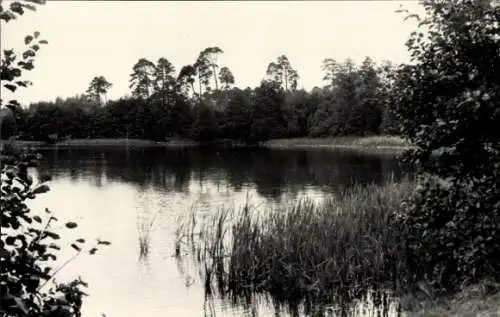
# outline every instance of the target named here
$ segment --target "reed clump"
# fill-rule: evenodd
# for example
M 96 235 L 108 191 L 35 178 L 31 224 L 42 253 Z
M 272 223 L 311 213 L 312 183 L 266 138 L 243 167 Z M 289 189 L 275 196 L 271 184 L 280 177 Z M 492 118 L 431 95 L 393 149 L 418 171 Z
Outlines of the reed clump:
M 308 199 L 303 199 L 290 206 L 253 208 L 248 204 L 239 210 L 232 208 L 221 209 L 194 228 L 184 225 L 184 229 L 190 231 L 188 243 L 196 253 L 198 261 L 204 269 L 205 285 L 209 293 L 215 289 L 223 295 L 236 296 L 247 296 L 254 293 L 266 293 L 279 300 L 290 301 L 300 301 L 308 298 L 324 302 L 339 301 L 350 301 L 366 295 L 367 291 L 402 288 L 408 274 L 404 234 L 393 224 L 395 215 L 401 207 L 401 201 L 409 195 L 415 185 L 411 180 L 350 188 L 338 192 L 321 203 Z
M 139 242 L 139 259 L 146 259 L 149 254 L 151 242 L 151 233 L 153 226 L 160 211 L 158 210 L 151 219 L 143 220 L 139 220 L 137 225 Z

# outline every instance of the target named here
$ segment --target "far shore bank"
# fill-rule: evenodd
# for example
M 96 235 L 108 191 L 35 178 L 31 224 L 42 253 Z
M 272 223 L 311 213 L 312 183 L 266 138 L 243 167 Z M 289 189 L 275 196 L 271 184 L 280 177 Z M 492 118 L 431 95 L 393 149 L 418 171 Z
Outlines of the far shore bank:
M 156 141 L 141 139 L 72 139 L 55 142 L 56 143 L 49 143 L 42 141 L 14 140 L 9 141 L 5 140 L 0 141 L 3 145 L 10 144 L 16 147 L 42 147 L 65 146 L 120 146 L 143 147 L 150 147 L 154 146 L 163 147 L 186 147 L 197 146 L 200 144 L 195 141 L 180 139 L 161 141 Z
M 305 138 L 275 139 L 260 143 L 261 147 L 272 149 L 320 149 L 333 150 L 346 149 L 380 153 L 400 153 L 408 149 L 412 148 L 411 144 L 400 137 L 396 136 L 371 136 L 367 137 L 340 137 L 318 138 Z M 142 147 L 186 147 L 209 146 L 249 147 L 239 142 L 231 140 L 218 140 L 207 143 L 202 143 L 186 139 L 172 139 L 164 141 L 156 141 L 141 139 L 71 139 L 50 143 L 39 141 L 17 140 L 1 140 L 2 146 L 9 144 L 16 147 L 41 147 L 64 146 L 119 146 Z
M 310 138 L 275 139 L 263 143 L 263 146 L 274 149 L 329 149 L 333 150 L 340 149 L 345 149 L 356 150 L 365 152 L 388 153 L 401 153 L 414 147 L 409 142 L 398 136 L 379 136 L 357 137 L 345 136 L 347 137 Z

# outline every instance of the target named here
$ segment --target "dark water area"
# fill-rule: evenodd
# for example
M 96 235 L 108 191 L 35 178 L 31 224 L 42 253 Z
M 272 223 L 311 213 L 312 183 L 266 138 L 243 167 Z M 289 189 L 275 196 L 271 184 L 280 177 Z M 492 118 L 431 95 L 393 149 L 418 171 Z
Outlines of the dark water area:
M 259 195 L 271 199 L 278 199 L 285 192 L 293 193 L 305 187 L 327 192 L 340 188 L 371 183 L 381 183 L 392 177 L 397 181 L 407 169 L 395 157 L 370 155 L 344 151 L 297 150 L 243 149 L 227 149 L 189 148 L 183 149 L 147 148 L 127 150 L 120 148 L 64 148 L 39 150 L 45 156 L 40 168 L 56 177 L 62 177 L 74 180 L 84 177 L 97 186 L 102 186 L 103 178 L 113 182 L 124 182 L 132 184 L 139 188 L 151 186 L 158 189 L 176 192 L 189 192 L 189 185 L 193 182 L 201 183 L 208 181 L 225 184 L 235 191 L 241 191 L 254 186 Z
M 129 148 L 117 147 L 56 147 L 39 149 L 44 158 L 35 172 L 52 174 L 51 191 L 31 203 L 32 210 L 39 211 L 49 207 L 59 218 L 76 220 L 79 225 L 78 232 L 86 238 L 104 238 L 113 242 L 110 247 L 93 257 L 80 257 L 63 272 L 61 278 L 82 275 L 90 285 L 84 304 L 84 316 L 146 316 L 205 316 L 209 310 L 211 316 L 275 316 L 275 309 L 266 301 L 255 299 L 252 305 L 235 305 L 216 297 L 207 302 L 202 282 L 194 264 L 174 257 L 174 240 L 178 218 L 193 208 L 198 208 L 206 215 L 223 206 L 243 204 L 248 198 L 253 203 L 275 203 L 291 202 L 304 197 L 319 199 L 338 190 L 354 186 L 400 179 L 409 169 L 399 163 L 396 157 L 361 154 L 347 151 L 313 150 L 299 150 L 187 148 L 180 149 L 156 148 Z M 148 239 L 149 255 L 146 260 L 139 258 L 140 240 Z

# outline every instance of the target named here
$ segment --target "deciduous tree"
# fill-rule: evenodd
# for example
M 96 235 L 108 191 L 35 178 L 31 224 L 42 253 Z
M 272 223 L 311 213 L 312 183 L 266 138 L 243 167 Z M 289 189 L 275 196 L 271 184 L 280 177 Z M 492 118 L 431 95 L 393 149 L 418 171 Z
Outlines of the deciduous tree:
M 453 289 L 462 284 L 476 281 L 481 278 L 500 276 L 500 265 L 498 259 L 500 252 L 500 122 L 500 7 L 493 5 L 491 1 L 463 0 L 439 1 L 435 0 L 424 0 L 420 2 L 428 16 L 418 17 L 421 28 L 412 34 L 407 44 L 413 62 L 401 68 L 398 77 L 398 88 L 400 93 L 395 101 L 398 106 L 398 114 L 402 124 L 402 134 L 418 147 L 410 153 L 410 158 L 419 162 L 422 176 L 421 185 L 402 216 L 408 229 L 410 239 L 409 248 L 415 258 L 414 265 L 436 286 Z

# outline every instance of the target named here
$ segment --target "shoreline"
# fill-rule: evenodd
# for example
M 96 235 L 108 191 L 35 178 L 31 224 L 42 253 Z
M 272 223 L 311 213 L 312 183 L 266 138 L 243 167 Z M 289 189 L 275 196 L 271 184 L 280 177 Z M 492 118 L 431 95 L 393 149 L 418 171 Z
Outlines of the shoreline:
M 303 138 L 281 139 L 270 140 L 263 143 L 264 147 L 272 149 L 298 149 L 309 150 L 313 149 L 324 150 L 350 150 L 367 153 L 394 154 L 400 154 L 407 150 L 414 148 L 412 145 L 403 139 L 397 136 L 371 136 L 367 137 L 339 137 L 317 138 Z
M 157 141 L 141 139 L 73 139 L 69 140 L 66 140 L 53 143 L 49 143 L 42 141 L 12 140 L 13 141 L 2 140 L 1 142 L 2 146 L 9 144 L 15 147 L 47 147 L 62 146 L 62 147 L 69 146 L 119 146 L 142 147 L 191 147 L 200 145 L 198 142 L 187 140 L 178 139 L 165 141 Z
M 367 137 L 339 137 L 317 138 L 304 138 L 274 139 L 262 142 L 258 146 L 263 148 L 285 150 L 292 149 L 315 150 L 354 150 L 364 152 L 398 154 L 412 148 L 410 144 L 401 138 L 396 136 L 371 136 Z M 85 146 L 118 146 L 141 147 L 169 147 L 176 148 L 210 146 L 241 147 L 255 147 L 255 145 L 244 145 L 237 141 L 223 139 L 205 143 L 198 142 L 187 139 L 172 139 L 164 141 L 156 141 L 141 139 L 72 139 L 56 142 L 51 144 L 43 141 L 11 140 L 1 140 L 0 143 L 3 146 L 10 144 L 15 147 L 22 147 Z

